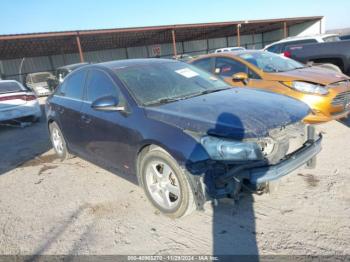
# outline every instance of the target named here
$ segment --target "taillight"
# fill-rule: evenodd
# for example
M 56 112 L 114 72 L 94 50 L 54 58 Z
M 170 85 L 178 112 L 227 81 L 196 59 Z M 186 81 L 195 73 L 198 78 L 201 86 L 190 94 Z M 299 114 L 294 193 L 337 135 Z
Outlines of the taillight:
M 36 96 L 34 95 L 12 95 L 8 96 L 0 97 L 0 101 L 16 100 L 19 99 L 17 100 L 31 101 L 36 99 Z
M 291 52 L 289 51 L 284 51 L 283 55 L 286 57 L 290 58 L 291 56 Z
M 25 99 L 23 100 L 28 101 L 36 100 L 36 96 L 34 95 L 24 95 Z

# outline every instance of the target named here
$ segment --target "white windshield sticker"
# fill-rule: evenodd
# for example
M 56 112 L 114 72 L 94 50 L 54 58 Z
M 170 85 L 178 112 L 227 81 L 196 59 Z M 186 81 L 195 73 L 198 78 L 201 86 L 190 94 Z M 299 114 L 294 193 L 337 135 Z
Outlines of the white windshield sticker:
M 191 78 L 199 75 L 199 74 L 189 68 L 182 68 L 184 69 L 176 70 L 175 72 L 187 78 Z

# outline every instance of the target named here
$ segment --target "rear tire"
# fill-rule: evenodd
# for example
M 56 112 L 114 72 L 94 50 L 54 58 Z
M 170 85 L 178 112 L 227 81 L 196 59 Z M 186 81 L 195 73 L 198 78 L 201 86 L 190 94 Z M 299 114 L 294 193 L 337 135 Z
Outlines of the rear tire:
M 165 151 L 158 147 L 146 153 L 140 162 L 140 167 L 139 174 L 142 186 L 149 201 L 159 210 L 166 215 L 173 218 L 179 218 L 192 213 L 196 207 L 193 192 L 186 175 L 184 172 L 174 159 Z
M 71 158 L 72 156 L 68 151 L 66 142 L 62 133 L 58 125 L 54 122 L 52 122 L 49 126 L 50 135 L 50 139 L 51 141 L 56 154 L 62 161 Z

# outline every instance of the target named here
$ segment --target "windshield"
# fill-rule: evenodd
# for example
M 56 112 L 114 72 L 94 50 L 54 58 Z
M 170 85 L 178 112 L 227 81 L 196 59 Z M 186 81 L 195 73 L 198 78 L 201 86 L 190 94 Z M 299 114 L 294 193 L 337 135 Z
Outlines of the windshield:
M 33 83 L 37 83 L 46 82 L 47 80 L 51 75 L 52 74 L 46 73 L 42 74 L 40 74 L 32 75 L 32 81 Z
M 180 62 L 166 62 L 162 63 L 158 63 L 133 66 L 115 69 L 115 72 L 119 78 L 127 87 L 139 104 L 146 105 L 161 103 L 166 103 L 172 100 L 176 100 L 188 98 L 194 96 L 217 91 L 229 88 L 226 83 L 212 75 L 201 70 L 191 65 Z
M 25 88 L 18 83 L 16 82 L 1 82 L 0 80 L 0 94 L 9 93 L 17 92 L 28 91 Z
M 238 55 L 241 58 L 254 65 L 260 69 L 265 72 L 282 72 L 289 71 L 305 67 L 306 66 L 296 61 L 283 56 L 278 55 L 270 52 L 264 51 L 260 52 L 255 52 L 245 53 Z

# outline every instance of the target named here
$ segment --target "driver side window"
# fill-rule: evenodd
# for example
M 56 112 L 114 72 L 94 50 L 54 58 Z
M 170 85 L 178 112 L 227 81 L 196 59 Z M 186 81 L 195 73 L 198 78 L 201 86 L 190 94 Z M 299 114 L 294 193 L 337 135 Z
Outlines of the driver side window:
M 92 102 L 99 98 L 107 96 L 114 96 L 119 98 L 119 103 L 121 106 L 125 106 L 125 99 L 122 95 L 119 89 L 113 81 L 107 74 L 102 71 L 98 70 L 91 70 L 89 73 L 87 84 L 86 101 L 91 102 Z
M 248 67 L 243 64 L 239 62 L 232 59 L 226 58 L 217 58 L 215 64 L 215 73 L 216 73 L 223 77 L 230 77 L 234 74 L 242 72 L 247 73 L 248 73 Z
M 192 64 L 208 72 L 211 72 L 212 71 L 212 67 L 211 58 L 205 58 L 203 59 L 192 62 L 194 63 Z M 220 51 L 221 53 L 221 50 Z

